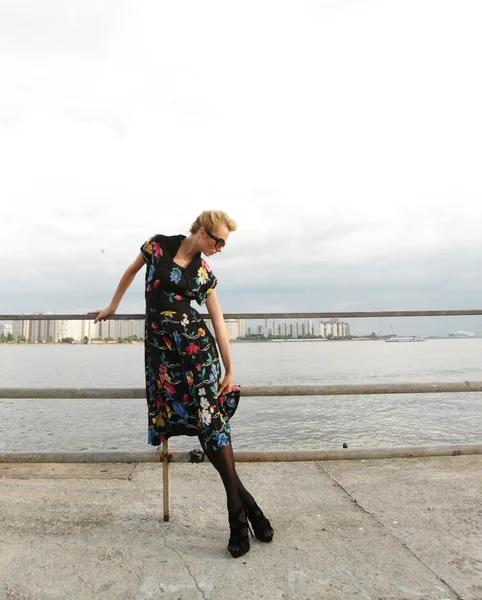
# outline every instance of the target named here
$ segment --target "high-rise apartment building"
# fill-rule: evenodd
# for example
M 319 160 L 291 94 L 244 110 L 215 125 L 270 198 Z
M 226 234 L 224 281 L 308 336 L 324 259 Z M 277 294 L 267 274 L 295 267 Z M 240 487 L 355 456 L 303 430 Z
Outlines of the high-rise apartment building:
M 12 324 L 8 323 L 0 323 L 0 335 L 4 335 L 6 338 L 9 334 L 13 335 L 13 329 Z
M 226 327 L 227 325 L 228 335 L 230 340 L 234 340 L 240 337 L 245 337 L 245 319 L 225 319 Z

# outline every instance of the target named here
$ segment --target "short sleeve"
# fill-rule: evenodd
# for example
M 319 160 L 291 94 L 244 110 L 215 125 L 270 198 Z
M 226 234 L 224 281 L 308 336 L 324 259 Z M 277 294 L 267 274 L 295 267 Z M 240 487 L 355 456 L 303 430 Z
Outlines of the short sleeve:
M 160 234 L 156 234 L 144 242 L 140 249 L 142 255 L 146 264 L 152 265 L 158 262 L 159 258 L 163 256 L 163 250 L 161 244 L 161 240 L 162 236 Z
M 217 279 L 207 263 L 203 259 L 198 270 L 196 280 L 199 286 L 195 293 L 195 299 L 199 305 L 203 305 L 207 300 L 209 296 L 218 283 Z

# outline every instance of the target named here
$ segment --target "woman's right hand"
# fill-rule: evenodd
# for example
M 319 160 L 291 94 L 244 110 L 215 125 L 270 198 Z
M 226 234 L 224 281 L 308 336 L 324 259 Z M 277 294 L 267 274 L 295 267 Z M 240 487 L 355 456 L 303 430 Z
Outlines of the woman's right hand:
M 109 315 L 112 315 L 116 313 L 116 309 L 110 308 L 112 307 L 108 307 L 105 309 L 92 311 L 86 314 L 97 314 L 97 316 L 94 321 L 94 325 L 100 321 L 105 321 Z

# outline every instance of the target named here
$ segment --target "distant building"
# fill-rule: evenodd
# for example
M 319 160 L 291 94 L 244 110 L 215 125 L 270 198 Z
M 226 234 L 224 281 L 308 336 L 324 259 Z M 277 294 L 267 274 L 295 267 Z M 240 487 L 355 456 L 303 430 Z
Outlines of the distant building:
M 19 335 L 22 335 L 22 326 L 23 322 L 18 320 L 12 322 L 12 333 L 15 339 L 17 339 Z
M 310 319 L 303 321 L 297 321 L 293 323 L 287 323 L 281 324 L 277 322 L 273 322 L 275 335 L 284 335 L 296 338 L 312 335 L 317 337 L 330 338 L 345 338 L 350 336 L 350 327 L 348 323 L 335 320 L 315 322 Z
M 272 335 L 276 337 L 286 337 L 293 336 L 293 324 L 287 322 L 284 320 L 280 322 L 276 321 L 273 321 Z
M 252 335 L 253 329 L 248 327 L 246 332 L 245 319 L 224 319 L 227 327 L 228 335 L 230 340 L 235 340 L 239 337 L 244 337 L 247 335 Z M 207 327 L 211 333 L 215 336 L 215 332 L 214 327 L 210 319 L 206 319 L 205 322 Z
M 227 325 L 228 335 L 230 340 L 234 340 L 240 337 L 245 337 L 245 319 L 225 319 L 226 327 Z
M 70 321 L 66 320 L 59 320 L 55 321 L 56 325 L 55 336 L 54 341 L 60 341 L 65 338 L 71 337 L 69 327 Z
M 46 342 L 50 340 L 54 342 L 60 342 L 66 338 L 72 338 L 76 341 L 82 341 L 87 337 L 90 342 L 94 338 L 114 337 L 114 339 L 135 336 L 144 338 L 144 321 L 131 319 L 125 320 L 108 320 L 94 325 L 93 321 L 95 317 L 85 320 L 74 320 L 62 319 L 60 314 L 58 319 L 52 320 L 34 320 L 34 319 L 14 321 L 12 326 L 12 333 L 16 339 L 20 336 L 33 342 Z M 26 315 L 53 315 L 54 313 L 47 312 L 45 313 L 26 313 Z
M 0 335 L 2 335 L 3 334 L 6 338 L 9 334 L 13 335 L 13 328 L 12 324 L 8 323 L 1 323 L 0 326 Z
M 136 336 L 143 339 L 145 332 L 145 324 L 144 320 L 139 320 L 129 319 L 127 320 L 112 320 L 102 321 L 93 327 L 97 328 L 97 330 L 92 330 L 90 337 L 95 338 L 99 337 L 104 338 L 111 337 L 115 339 Z
M 258 327 L 248 327 L 246 333 L 247 337 L 268 337 L 268 336 L 272 331 L 272 330 L 266 327 L 260 326 L 256 326 Z
M 24 336 L 25 340 L 30 340 L 33 342 L 46 342 L 50 339 L 55 340 L 56 330 L 56 321 L 50 320 L 35 320 L 20 320 L 13 322 L 12 331 L 14 337 Z M 55 314 L 50 312 L 41 312 L 37 313 L 24 313 L 24 315 L 50 315 Z
M 332 320 L 333 321 L 320 322 L 319 330 L 322 337 L 329 338 L 345 338 L 350 336 L 350 328 L 348 323 Z

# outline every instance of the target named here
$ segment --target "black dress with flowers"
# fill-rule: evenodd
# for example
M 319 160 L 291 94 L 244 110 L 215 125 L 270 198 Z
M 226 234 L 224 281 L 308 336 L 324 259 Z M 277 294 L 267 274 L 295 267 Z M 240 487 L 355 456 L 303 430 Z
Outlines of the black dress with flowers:
M 202 306 L 217 283 L 217 279 L 199 253 L 186 268 L 177 265 L 173 260 L 185 235 L 168 236 L 156 234 L 142 245 L 141 252 L 146 263 L 145 297 L 146 301 L 145 342 L 145 358 L 146 392 L 148 407 L 148 444 L 157 445 L 175 435 L 200 435 L 207 447 L 214 450 L 229 444 L 230 420 L 239 402 L 240 386 L 233 386 L 232 392 L 217 398 L 217 392 L 221 379 L 221 371 L 215 339 L 196 310 L 190 304 L 192 299 Z

